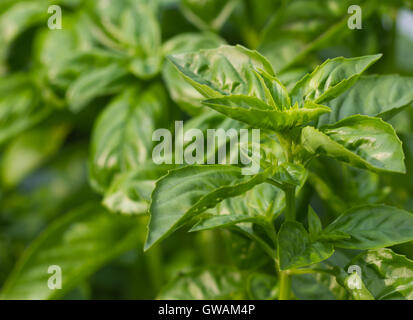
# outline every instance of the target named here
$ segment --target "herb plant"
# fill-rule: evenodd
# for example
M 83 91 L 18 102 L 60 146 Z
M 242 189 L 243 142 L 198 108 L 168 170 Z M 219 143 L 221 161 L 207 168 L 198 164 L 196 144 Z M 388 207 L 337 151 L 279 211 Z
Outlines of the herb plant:
M 413 110 L 413 65 L 411 59 L 413 40 L 403 27 L 403 18 L 411 17 L 413 5 L 410 0 L 327 0 L 55 0 L 2 0 L 0 4 L 0 299 L 281 299 L 413 299 Z M 260 131 L 259 140 L 233 146 L 228 136 L 210 148 L 203 144 L 204 154 L 191 163 L 179 162 L 176 123 L 183 123 L 184 132 L 197 128 L 205 137 L 209 129 Z M 227 160 L 239 146 L 237 157 L 247 156 L 260 170 L 246 173 L 247 165 L 218 162 L 224 149 Z M 348 29 L 349 6 L 356 4 L 363 10 L 363 30 Z M 62 29 L 48 28 L 50 4 L 62 8 Z M 184 141 L 181 152 L 194 156 L 194 140 Z M 162 163 L 154 156 L 160 145 L 172 163 Z M 171 141 L 156 139 L 157 129 L 171 131 Z M 258 159 L 249 151 L 259 149 Z

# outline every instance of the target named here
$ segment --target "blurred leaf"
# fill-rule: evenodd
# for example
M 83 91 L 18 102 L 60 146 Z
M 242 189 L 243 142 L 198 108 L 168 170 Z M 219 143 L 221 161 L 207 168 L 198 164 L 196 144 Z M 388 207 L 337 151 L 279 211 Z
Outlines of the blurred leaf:
M 168 170 L 174 169 L 174 165 L 155 165 L 151 163 L 149 164 L 143 165 L 132 171 L 119 174 L 114 180 L 104 197 L 103 203 L 109 210 L 126 214 L 146 214 L 149 209 L 150 196 L 155 187 L 156 180 L 168 173 Z
M 229 299 L 234 300 L 245 299 L 246 295 L 246 290 L 243 278 L 243 274 L 235 269 L 224 267 L 216 267 L 216 268 L 196 270 L 180 276 L 169 284 L 162 290 L 158 297 L 161 300 L 222 300 Z
M 154 84 L 147 89 L 142 91 L 138 89 L 129 89 L 114 99 L 111 103 L 100 115 L 95 125 L 92 140 L 92 146 L 90 160 L 90 178 L 92 185 L 97 191 L 102 192 L 108 188 L 115 174 L 129 171 L 135 169 L 141 164 L 145 162 L 151 155 L 153 145 L 152 136 L 153 132 L 168 119 L 167 103 L 165 93 L 163 87 L 158 84 Z
M 240 0 L 207 0 L 203 1 L 195 0 L 181 0 L 181 8 L 183 13 L 186 18 L 201 30 L 210 30 L 219 31 L 233 11 L 238 4 Z
M 141 236 L 140 232 L 139 221 L 128 217 L 110 215 L 98 206 L 89 204 L 65 215 L 48 227 L 45 231 L 27 250 L 10 276 L 1 293 L 3 299 L 55 299 L 61 297 L 102 266 L 115 257 L 137 245 Z M 58 290 L 51 290 L 48 286 L 48 281 L 52 275 L 48 273 L 49 266 L 57 266 L 61 268 L 62 276 L 62 288 Z
M 64 141 L 69 129 L 67 125 L 57 125 L 53 126 L 38 128 L 25 132 L 12 141 L 7 147 L 3 155 L 1 163 L 1 177 L 3 185 L 7 188 L 15 187 L 18 184 L 30 173 L 39 166 L 43 164 L 48 158 L 56 153 Z
M 0 144 L 38 123 L 49 115 L 51 111 L 51 107 L 42 103 L 39 93 L 39 89 L 32 83 L 29 75 L 25 74 L 15 74 L 11 76 L 0 78 Z

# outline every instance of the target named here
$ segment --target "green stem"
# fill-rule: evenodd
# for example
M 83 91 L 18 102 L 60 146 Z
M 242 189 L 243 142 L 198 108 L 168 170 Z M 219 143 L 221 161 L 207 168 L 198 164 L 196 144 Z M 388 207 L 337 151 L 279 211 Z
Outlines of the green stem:
M 280 277 L 280 289 L 279 300 L 289 300 L 290 296 L 291 288 L 291 279 L 287 272 L 281 272 Z

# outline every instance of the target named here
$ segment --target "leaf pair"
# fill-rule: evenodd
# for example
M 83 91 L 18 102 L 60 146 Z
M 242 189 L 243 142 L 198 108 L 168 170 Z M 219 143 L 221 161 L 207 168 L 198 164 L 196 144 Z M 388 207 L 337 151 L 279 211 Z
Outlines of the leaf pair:
M 322 114 L 330 112 L 329 108 L 319 104 L 333 99 L 352 86 L 366 69 L 379 59 L 381 55 L 368 56 L 350 59 L 340 58 L 328 60 L 312 73 L 307 75 L 297 83 L 290 93 L 285 87 L 275 76 L 272 67 L 268 61 L 256 51 L 248 50 L 240 46 L 222 46 L 216 49 L 202 50 L 198 52 L 181 54 L 170 56 L 171 60 L 180 72 L 186 81 L 202 94 L 206 99 L 204 104 L 232 118 L 246 123 L 252 126 L 275 131 L 280 131 L 304 125 L 319 118 Z

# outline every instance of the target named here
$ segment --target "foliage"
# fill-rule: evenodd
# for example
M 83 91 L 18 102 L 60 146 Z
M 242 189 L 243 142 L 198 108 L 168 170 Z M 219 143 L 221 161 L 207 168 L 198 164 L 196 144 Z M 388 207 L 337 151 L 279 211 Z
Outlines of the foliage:
M 149 299 L 413 299 L 413 110 L 413 66 L 410 58 L 413 48 L 413 32 L 403 27 L 403 16 L 412 16 L 412 1 L 344 0 L 150 0 L 7 0 L 0 3 L 0 299 L 95 299 L 106 298 Z M 206 160 L 219 158 L 220 147 L 232 145 L 228 138 L 206 153 L 200 164 L 154 164 L 152 153 L 156 144 L 152 133 L 161 128 L 174 130 L 174 120 L 184 120 L 184 130 L 199 129 L 205 134 L 208 129 L 260 129 L 260 171 L 246 176 L 243 165 L 213 164 Z M 363 30 L 350 30 L 347 25 L 349 5 L 359 4 L 363 10 Z M 62 6 L 63 30 L 52 30 L 47 27 L 50 3 Z M 62 290 L 50 290 L 48 267 L 56 265 L 63 270 Z M 348 272 L 352 266 L 358 266 L 362 274 Z M 192 151 L 189 141 L 183 149 Z

